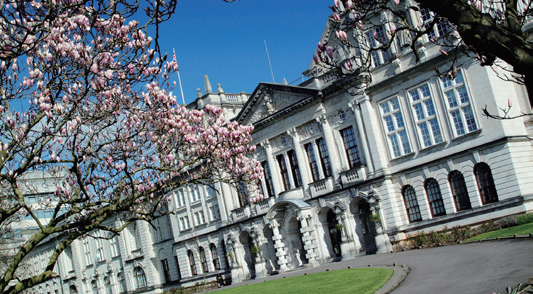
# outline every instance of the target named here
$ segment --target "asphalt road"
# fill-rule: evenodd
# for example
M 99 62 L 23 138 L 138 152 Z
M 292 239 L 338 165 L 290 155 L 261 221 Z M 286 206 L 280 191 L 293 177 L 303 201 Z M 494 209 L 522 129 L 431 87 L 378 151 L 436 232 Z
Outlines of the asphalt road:
M 410 268 L 410 272 L 403 282 L 390 293 L 399 294 L 437 293 L 441 294 L 452 293 L 482 293 L 486 294 L 495 293 L 506 293 L 505 287 L 528 282 L 533 276 L 533 238 L 523 239 L 501 240 L 439 247 L 359 257 L 355 259 L 322 265 L 314 268 L 307 268 L 260 279 L 252 280 L 229 286 L 232 287 L 286 277 L 296 276 L 310 273 L 347 268 L 349 266 L 353 268 L 361 267 L 398 264 L 397 265 L 405 264 Z

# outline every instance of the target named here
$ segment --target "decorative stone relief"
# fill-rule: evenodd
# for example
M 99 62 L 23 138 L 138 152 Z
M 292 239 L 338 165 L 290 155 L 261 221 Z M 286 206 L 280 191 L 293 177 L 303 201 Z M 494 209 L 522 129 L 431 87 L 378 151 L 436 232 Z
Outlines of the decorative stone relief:
M 283 93 L 276 92 L 278 93 L 266 93 L 263 97 L 259 99 L 258 103 L 262 103 L 254 111 L 254 113 L 250 119 L 250 123 L 252 124 L 274 113 L 295 103 L 301 100 L 304 97 L 301 95 L 296 95 L 292 93 L 288 93 L 282 92 Z M 271 90 L 267 92 L 272 92 Z
M 293 144 L 292 140 L 289 138 L 288 134 L 282 134 L 270 140 L 273 152 L 275 152 L 285 148 L 288 147 L 292 146 Z
M 327 119 L 331 126 L 334 127 L 338 126 L 344 123 L 349 120 L 354 118 L 353 113 L 348 106 L 346 106 L 330 112 L 327 116 Z
M 296 129 L 299 136 L 302 140 L 305 139 L 309 138 L 313 136 L 321 133 L 321 130 L 319 125 L 317 121 L 311 121 L 307 123 Z
M 256 150 L 254 154 L 255 158 L 258 159 L 262 159 L 266 158 L 266 151 L 264 147 L 258 145 L 257 147 L 256 145 Z

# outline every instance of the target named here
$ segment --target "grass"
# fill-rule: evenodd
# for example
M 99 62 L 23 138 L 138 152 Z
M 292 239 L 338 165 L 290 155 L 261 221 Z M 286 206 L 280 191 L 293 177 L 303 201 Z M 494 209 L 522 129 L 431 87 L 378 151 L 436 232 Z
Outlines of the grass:
M 533 233 L 533 223 L 526 223 L 524 224 L 515 226 L 507 228 L 489 232 L 481 234 L 471 238 L 464 240 L 467 241 L 471 241 L 487 239 L 493 238 L 513 236 L 514 235 L 521 235 Z
M 247 285 L 219 291 L 215 293 L 228 294 L 253 293 L 256 294 L 289 293 L 353 293 L 363 294 L 368 293 L 374 293 L 386 283 L 392 276 L 394 272 L 392 269 L 380 268 L 361 268 L 357 269 L 350 269 L 331 271 L 274 280 Z

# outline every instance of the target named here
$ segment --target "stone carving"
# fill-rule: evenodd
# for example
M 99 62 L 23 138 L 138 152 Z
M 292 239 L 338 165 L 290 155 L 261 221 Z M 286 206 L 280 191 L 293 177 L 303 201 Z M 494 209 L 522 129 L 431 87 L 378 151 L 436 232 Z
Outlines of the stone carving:
M 352 110 L 351 112 L 349 108 L 340 108 L 335 111 L 333 111 L 327 115 L 327 120 L 333 128 L 334 127 L 340 125 L 347 121 L 351 119 L 353 119 L 353 112 Z
M 264 147 L 258 145 L 254 154 L 257 160 L 258 159 L 262 159 L 266 158 L 266 151 Z
M 321 130 L 317 121 L 311 121 L 307 123 L 298 128 L 297 127 L 297 132 L 300 138 L 302 139 L 306 139 L 321 133 Z
M 262 103 L 255 109 L 253 114 L 250 120 L 251 125 L 252 124 L 272 114 L 293 104 L 301 100 L 304 96 L 291 93 L 272 93 L 272 91 L 268 91 L 262 98 Z M 261 101 L 261 98 L 258 100 Z M 257 95 L 261 95 L 260 93 Z
M 292 140 L 289 139 L 287 134 L 282 134 L 278 136 L 270 140 L 270 141 L 273 151 L 274 152 L 278 151 L 287 147 L 289 147 L 293 145 L 293 144 Z

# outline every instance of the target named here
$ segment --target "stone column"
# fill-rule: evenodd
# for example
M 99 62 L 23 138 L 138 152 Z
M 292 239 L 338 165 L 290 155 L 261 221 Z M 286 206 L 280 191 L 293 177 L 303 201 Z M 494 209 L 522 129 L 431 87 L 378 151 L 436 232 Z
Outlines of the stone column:
M 333 176 L 334 177 L 339 174 L 341 169 L 341 165 L 337 149 L 335 143 L 336 141 L 333 135 L 332 130 L 328 122 L 325 114 L 322 114 L 318 119 L 317 117 L 317 121 L 321 124 L 329 156 L 330 157 Z M 316 155 L 319 156 L 318 152 Z
M 340 246 L 341 250 L 341 256 L 342 260 L 347 260 L 352 258 L 356 256 L 352 253 L 352 248 L 348 239 L 346 232 L 348 228 L 346 220 L 346 212 L 344 211 L 342 212 L 336 212 L 337 216 L 337 220 L 340 225 L 341 223 L 343 227 L 341 230 L 341 242 Z
M 373 175 L 374 171 L 372 159 L 369 152 L 368 143 L 366 135 L 366 130 L 363 125 L 360 112 L 360 108 L 356 101 L 348 103 L 348 105 L 354 113 L 357 127 L 360 136 L 362 141 L 360 145 L 363 149 L 363 154 L 369 175 Z
M 237 283 L 242 282 L 243 279 L 242 268 L 237 261 L 238 260 L 236 254 L 235 242 L 232 238 L 228 238 L 226 242 L 225 241 L 227 251 L 229 255 L 231 252 L 231 256 L 232 257 L 228 258 L 230 265 L 231 269 L 231 273 L 232 283 Z
M 278 271 L 283 272 L 289 270 L 288 266 L 287 265 L 287 253 L 285 247 L 285 245 L 282 240 L 283 238 L 280 233 L 279 230 L 279 225 L 275 219 L 270 222 L 273 231 L 273 235 L 274 247 L 276 251 L 277 260 L 280 270 Z
M 381 222 L 375 222 L 376 233 L 375 238 L 376 247 L 377 251 L 376 252 L 377 254 L 381 253 L 390 252 L 392 251 L 392 245 L 389 238 L 388 234 L 386 234 L 383 227 L 382 228 L 382 223 L 385 217 L 381 214 L 381 210 L 379 207 L 379 201 L 373 204 L 371 199 L 369 199 L 369 204 L 371 205 L 371 209 L 372 213 L 377 213 L 380 217 Z
M 292 137 L 293 141 L 294 149 L 298 164 L 299 169 L 302 179 L 302 184 L 304 192 L 308 190 L 308 183 L 311 183 L 310 178 L 308 173 L 308 169 L 304 167 L 306 166 L 303 152 L 300 143 L 300 139 L 298 134 L 295 128 L 293 128 L 288 132 L 291 137 Z
M 319 265 L 318 257 L 317 254 L 318 252 L 316 236 L 314 228 L 312 215 L 309 214 L 304 216 L 300 216 L 299 219 L 301 223 L 301 230 L 300 230 L 302 237 L 302 241 L 304 244 L 304 250 L 306 250 L 306 257 L 310 265 L 315 266 Z
M 269 165 L 271 173 L 274 191 L 275 196 L 280 195 L 278 194 L 282 192 L 280 179 L 279 177 L 280 173 L 277 164 L 276 160 L 273 158 L 272 154 L 272 150 L 270 144 L 266 140 L 263 144 L 267 157 L 267 161 Z
M 361 250 L 362 248 L 361 241 L 360 243 L 359 237 L 357 234 L 357 222 L 354 215 L 350 213 L 347 213 L 345 217 L 346 221 L 345 222 L 345 226 L 346 224 L 345 230 L 350 247 L 353 253 L 352 255 L 357 256 Z
M 324 170 L 323 172 L 322 165 L 322 160 L 319 152 L 317 144 L 316 146 L 316 141 L 312 141 L 311 143 L 310 141 L 311 147 L 312 149 L 313 147 L 313 153 L 314 151 L 316 163 L 318 167 L 318 174 L 319 179 L 318 180 L 324 179 L 325 177 Z M 328 151 L 329 153 L 329 150 Z
M 261 249 L 262 245 L 266 240 L 259 231 L 252 231 L 251 234 L 250 234 L 253 240 L 254 246 L 258 246 L 259 250 L 255 255 L 255 264 L 254 262 L 255 272 L 256 278 L 261 278 L 266 276 L 267 275 L 266 264 L 265 259 L 263 258 Z
M 288 186 L 289 185 L 290 187 L 286 190 L 293 189 L 296 187 L 295 180 L 293 177 L 292 171 L 292 167 L 287 153 L 285 152 L 283 153 L 282 154 L 284 162 L 285 160 L 285 165 L 286 167 L 289 180 Z

